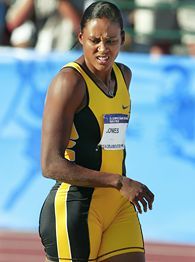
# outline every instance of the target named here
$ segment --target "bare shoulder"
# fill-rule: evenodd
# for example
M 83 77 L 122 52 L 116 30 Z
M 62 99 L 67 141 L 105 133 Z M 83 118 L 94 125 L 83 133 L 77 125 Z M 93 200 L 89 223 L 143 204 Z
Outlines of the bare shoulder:
M 117 63 L 117 64 L 121 71 L 124 77 L 127 87 L 129 88 L 129 87 L 131 80 L 132 76 L 132 72 L 130 68 L 124 64 L 120 63 Z
M 53 79 L 49 88 L 51 89 L 55 89 L 57 93 L 57 89 L 62 89 L 67 92 L 72 92 L 81 91 L 85 85 L 85 82 L 81 75 L 75 69 L 67 67 L 65 67 L 61 69 Z
M 59 101 L 59 105 L 61 103 L 71 106 L 76 110 L 80 105 L 81 104 L 86 92 L 85 82 L 81 75 L 76 70 L 72 68 L 64 67 L 59 71 L 53 79 L 49 87 L 47 96 L 48 100 L 49 98 L 53 100 Z

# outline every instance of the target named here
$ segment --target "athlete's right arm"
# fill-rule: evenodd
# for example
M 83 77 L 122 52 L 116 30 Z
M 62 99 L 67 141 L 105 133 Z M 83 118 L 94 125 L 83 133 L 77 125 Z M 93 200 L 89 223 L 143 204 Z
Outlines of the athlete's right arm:
M 66 148 L 70 137 L 74 116 L 78 109 L 82 107 L 86 92 L 85 82 L 81 76 L 75 71 L 69 68 L 65 68 L 59 72 L 52 82 L 48 90 L 44 110 L 42 128 L 41 158 L 42 172 L 43 176 L 54 179 L 58 181 L 65 182 L 73 185 L 91 187 L 110 187 L 119 188 L 121 176 L 114 174 L 104 173 L 101 175 L 99 171 L 91 170 L 77 165 L 72 162 L 65 159 L 64 154 Z

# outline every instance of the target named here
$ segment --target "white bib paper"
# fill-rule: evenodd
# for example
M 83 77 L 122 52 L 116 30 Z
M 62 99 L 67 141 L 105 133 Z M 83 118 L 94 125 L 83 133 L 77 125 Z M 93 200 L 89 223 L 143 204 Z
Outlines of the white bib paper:
M 120 150 L 124 149 L 125 145 L 125 139 L 126 131 L 128 124 L 129 116 L 124 114 L 105 114 L 104 117 L 104 125 L 103 134 L 100 142 L 99 145 L 101 145 L 103 149 L 108 150 Z

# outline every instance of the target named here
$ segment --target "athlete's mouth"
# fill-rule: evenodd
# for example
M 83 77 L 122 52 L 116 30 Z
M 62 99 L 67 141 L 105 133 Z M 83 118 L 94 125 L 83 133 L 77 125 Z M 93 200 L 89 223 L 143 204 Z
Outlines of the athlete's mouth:
M 98 61 L 103 64 L 108 63 L 106 62 L 110 59 L 109 58 L 108 56 L 97 56 Z

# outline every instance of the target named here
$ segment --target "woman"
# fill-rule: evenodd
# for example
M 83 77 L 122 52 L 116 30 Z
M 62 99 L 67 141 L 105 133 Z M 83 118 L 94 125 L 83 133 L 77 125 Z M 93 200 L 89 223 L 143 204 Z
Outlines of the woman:
M 154 197 L 153 193 L 144 185 L 125 176 L 125 146 L 124 139 L 130 113 L 130 99 L 128 89 L 131 77 L 131 70 L 124 65 L 114 62 L 124 41 L 123 23 L 120 12 L 116 6 L 108 2 L 100 1 L 92 4 L 85 11 L 81 21 L 81 31 L 78 38 L 83 48 L 83 55 L 74 62 L 67 65 L 59 72 L 52 82 L 49 88 L 46 101 L 43 120 L 42 139 L 42 170 L 45 177 L 55 179 L 57 182 L 50 192 L 43 206 L 40 217 L 40 234 L 45 250 L 48 261 L 113 261 L 144 262 L 144 246 L 141 229 L 136 210 L 140 213 L 152 208 Z

